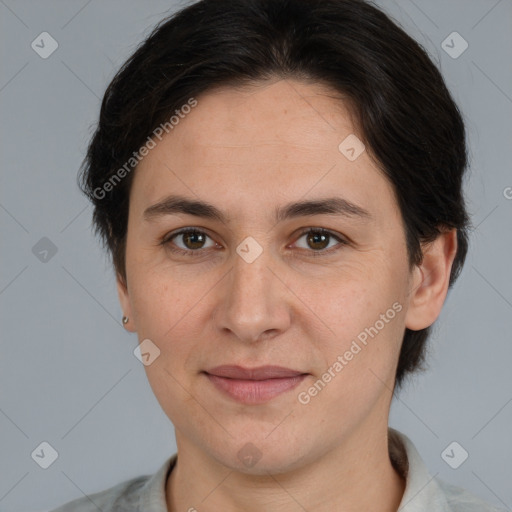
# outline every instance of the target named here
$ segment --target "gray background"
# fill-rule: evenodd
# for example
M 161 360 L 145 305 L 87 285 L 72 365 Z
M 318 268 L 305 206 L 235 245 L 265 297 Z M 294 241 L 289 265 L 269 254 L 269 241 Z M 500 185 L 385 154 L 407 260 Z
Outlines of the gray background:
M 141 365 L 132 352 L 138 341 L 122 329 L 112 270 L 90 228 L 91 209 L 76 187 L 76 174 L 99 110 L 100 99 L 114 72 L 167 10 L 176 8 L 175 1 L 50 1 L 0 0 L 1 65 L 0 69 L 1 163 L 0 221 L 2 233 L 0 296 L 2 334 L 0 364 L 0 511 L 44 511 L 69 500 L 107 488 L 127 478 L 154 472 L 175 449 L 173 428 L 154 398 Z M 394 401 L 390 424 L 412 438 L 433 474 L 467 488 L 488 501 L 512 508 L 512 380 L 510 366 L 512 351 L 512 275 L 510 268 L 512 241 L 512 202 L 510 148 L 512 137 L 512 0 L 383 0 L 378 3 L 428 50 L 440 67 L 466 119 L 471 151 L 471 171 L 466 190 L 475 227 L 471 249 L 463 274 L 448 299 L 430 344 L 430 369 L 416 378 Z M 455 471 L 444 462 L 440 453 L 454 440 L 469 452 L 469 458 Z M 58 451 L 59 457 L 46 471 L 37 465 L 30 454 L 44 440 Z M 55 53 L 43 60 L 30 46 L 42 31 L 48 31 L 60 45 Z M 470 44 L 467 50 L 455 60 L 444 51 L 440 43 L 455 30 Z M 58 251 L 42 262 L 31 250 L 42 237 L 50 238 Z

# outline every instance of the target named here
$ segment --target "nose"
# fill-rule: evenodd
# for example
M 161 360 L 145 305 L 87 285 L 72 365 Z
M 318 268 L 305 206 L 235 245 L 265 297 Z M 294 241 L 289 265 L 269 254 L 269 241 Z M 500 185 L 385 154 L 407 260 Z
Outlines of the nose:
M 234 257 L 233 267 L 223 281 L 223 285 L 219 289 L 218 301 L 214 316 L 217 326 L 224 334 L 231 333 L 242 342 L 251 343 L 275 337 L 284 332 L 289 328 L 291 321 L 291 300 L 293 296 L 283 282 L 285 276 L 280 276 L 279 267 L 268 251 L 264 250 L 257 259 L 249 263 L 237 254 Z

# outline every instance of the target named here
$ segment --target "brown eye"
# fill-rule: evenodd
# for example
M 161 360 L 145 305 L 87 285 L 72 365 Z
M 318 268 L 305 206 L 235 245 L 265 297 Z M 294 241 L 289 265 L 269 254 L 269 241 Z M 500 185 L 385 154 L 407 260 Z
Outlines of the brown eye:
M 301 235 L 295 243 L 299 248 L 307 250 L 314 255 L 317 255 L 314 253 L 330 253 L 332 248 L 335 250 L 336 246 L 341 246 L 347 243 L 344 239 L 337 235 L 324 229 L 311 229 L 303 231 Z M 300 243 L 298 242 L 304 238 L 305 243 Z
M 182 254 L 194 255 L 202 253 L 202 250 L 212 248 L 217 244 L 205 233 L 199 230 L 192 228 L 186 228 L 188 229 L 183 229 L 166 237 L 162 242 L 162 244 L 168 247 L 171 251 Z M 208 240 L 210 241 L 208 246 Z
M 202 248 L 205 242 L 206 237 L 203 233 L 197 232 L 187 232 L 181 234 L 182 239 L 183 243 L 187 249 L 192 249 L 190 250 L 198 249 Z
M 329 240 L 330 236 L 322 233 L 310 232 L 307 237 L 307 242 L 310 248 L 316 250 L 320 250 L 325 249 L 328 245 Z

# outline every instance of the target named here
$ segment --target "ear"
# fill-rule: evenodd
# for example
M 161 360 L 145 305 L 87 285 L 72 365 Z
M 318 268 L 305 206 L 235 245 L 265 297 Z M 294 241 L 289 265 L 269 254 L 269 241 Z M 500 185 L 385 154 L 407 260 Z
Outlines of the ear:
M 128 317 L 128 321 L 123 327 L 127 330 L 131 332 L 136 332 L 136 329 L 132 313 L 131 302 L 129 296 L 127 285 L 124 278 L 117 273 L 117 288 L 120 305 L 124 316 Z
M 457 250 L 457 232 L 455 228 L 441 233 L 434 241 L 426 244 L 422 247 L 423 255 L 423 261 L 413 271 L 413 278 L 411 284 L 409 306 L 406 316 L 406 327 L 412 330 L 420 330 L 432 325 L 439 315 L 447 294 L 452 266 Z

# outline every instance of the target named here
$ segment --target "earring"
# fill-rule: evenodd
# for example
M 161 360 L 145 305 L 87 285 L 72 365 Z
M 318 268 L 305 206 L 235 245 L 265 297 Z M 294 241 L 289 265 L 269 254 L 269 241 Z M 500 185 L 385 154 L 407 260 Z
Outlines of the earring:
M 123 316 L 122 319 L 123 326 L 124 325 L 126 325 L 128 323 L 129 319 L 127 316 Z

